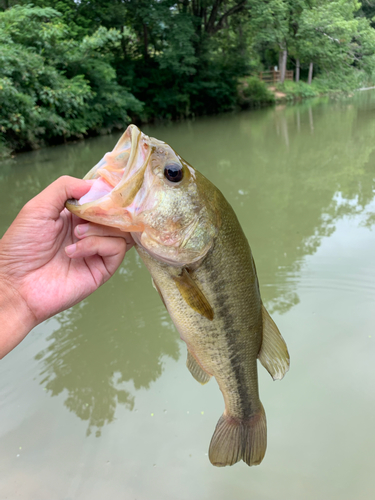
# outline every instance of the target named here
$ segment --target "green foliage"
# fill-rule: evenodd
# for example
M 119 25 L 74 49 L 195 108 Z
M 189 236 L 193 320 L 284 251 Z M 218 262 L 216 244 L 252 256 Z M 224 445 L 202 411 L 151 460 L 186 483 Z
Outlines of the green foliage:
M 270 0 L 266 2 L 259 0 L 212 0 L 203 3 L 190 0 L 103 0 L 34 0 L 34 5 L 28 4 L 28 0 L 0 0 L 0 40 L 0 134 L 4 144 L 13 149 L 24 149 L 125 126 L 130 116 L 141 120 L 170 119 L 220 112 L 233 109 L 239 104 L 243 106 L 258 106 L 274 102 L 274 95 L 256 78 L 247 76 L 283 63 L 280 54 L 288 54 L 289 69 L 295 69 L 296 60 L 300 63 L 302 79 L 306 79 L 310 61 L 314 66 L 313 86 L 286 83 L 282 90 L 291 98 L 302 98 L 339 89 L 346 90 L 368 85 L 375 80 L 375 31 L 372 26 L 375 0 Z
M 236 102 L 236 89 L 238 76 L 244 75 L 246 71 L 246 63 L 247 49 L 242 47 L 243 41 L 239 36 L 226 37 L 219 34 L 215 37 L 197 33 L 196 20 L 187 12 L 166 8 L 166 3 L 161 2 L 153 4 L 153 8 L 144 14 L 145 18 L 139 19 L 141 4 L 131 13 L 135 20 L 124 37 L 122 52 L 117 54 L 116 65 L 120 83 L 130 87 L 135 96 L 145 104 L 144 113 L 147 118 L 165 118 L 170 119 L 219 112 L 235 108 Z M 150 20 L 145 27 L 146 32 L 141 31 L 141 21 Z
M 251 11 L 253 16 L 250 22 L 253 34 L 253 42 L 258 51 L 263 54 L 263 60 L 269 64 L 277 65 L 279 61 L 278 56 L 279 51 L 286 50 L 294 60 L 299 59 L 302 69 L 307 69 L 310 62 L 314 62 L 314 74 L 324 74 L 326 79 L 352 80 L 353 69 L 366 71 L 370 75 L 375 71 L 375 32 L 371 25 L 372 0 L 365 4 L 352 0 L 271 0 L 267 2 L 255 2 L 254 6 Z
M 256 43 L 260 44 L 268 42 L 278 48 L 282 48 L 286 47 L 287 40 L 289 33 L 289 25 L 290 7 L 286 1 L 282 0 L 271 0 L 267 2 L 255 2 L 252 11 L 252 18 L 251 23 Z
M 124 16 L 126 16 L 126 3 L 121 0 L 104 1 L 100 0 L 33 0 L 32 3 L 35 7 L 49 7 L 60 13 L 62 22 L 68 30 L 71 37 L 77 39 L 81 39 L 87 35 L 91 35 L 101 26 L 108 28 L 122 29 Z M 11 0 L 7 1 L 12 5 L 16 3 L 26 5 L 31 4 L 30 0 Z
M 313 59 L 325 72 L 336 71 L 345 72 L 353 63 L 361 67 L 363 63 L 367 66 L 373 66 L 375 62 L 373 58 L 375 41 L 373 37 L 374 33 L 367 19 L 354 18 L 354 14 L 360 5 L 354 0 L 335 0 L 328 2 L 320 0 L 315 3 L 314 8 L 304 9 L 300 19 L 300 28 L 298 34 L 299 51 L 301 58 L 307 61 Z
M 297 100 L 307 98 L 315 97 L 326 94 L 349 93 L 358 88 L 374 85 L 374 80 L 369 78 L 366 72 L 352 69 L 352 71 L 344 78 L 339 74 L 332 72 L 328 74 L 321 74 L 313 80 L 312 84 L 310 85 L 303 81 L 298 82 L 286 81 L 281 85 L 280 83 L 277 87 L 278 90 L 286 94 L 286 100 Z
M 263 106 L 269 104 L 273 104 L 275 101 L 275 97 L 274 93 L 269 90 L 266 84 L 254 76 L 245 79 L 241 82 L 238 93 L 238 102 L 241 107 L 258 107 Z
M 2 48 L 0 55 L 0 134 L 12 149 L 23 149 L 37 146 L 46 142 L 53 142 L 71 137 L 124 125 L 128 119 L 127 111 L 141 112 L 140 103 L 125 89 L 119 86 L 116 81 L 116 73 L 111 64 L 111 47 L 119 43 L 121 36 L 118 31 L 100 28 L 91 37 L 87 36 L 80 42 L 70 39 L 67 28 L 61 21 L 59 13 L 49 8 L 35 8 L 28 6 L 16 6 L 0 14 L 0 37 Z
M 285 81 L 282 85 L 280 84 L 277 86 L 278 90 L 286 94 L 287 100 L 299 100 L 297 99 L 316 97 L 320 95 L 320 93 L 325 93 L 327 89 L 323 87 L 319 89 L 316 88 L 315 81 L 313 85 L 306 84 L 308 83 L 302 81 L 298 82 L 289 81 Z
M 360 7 L 356 14 L 359 17 L 363 17 L 367 18 L 370 22 L 371 23 L 371 27 L 374 28 L 375 26 L 375 1 L 373 0 L 360 0 Z

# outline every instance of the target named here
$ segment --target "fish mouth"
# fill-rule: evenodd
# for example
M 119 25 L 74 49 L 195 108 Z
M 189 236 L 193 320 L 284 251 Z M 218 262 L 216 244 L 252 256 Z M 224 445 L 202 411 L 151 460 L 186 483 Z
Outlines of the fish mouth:
M 106 154 L 99 163 L 92 168 L 85 176 L 84 180 L 94 180 L 89 192 L 78 200 L 72 199 L 68 200 L 65 205 L 69 211 L 83 219 L 97 223 L 119 228 L 120 230 L 137 232 L 144 230 L 144 225 L 135 221 L 132 213 L 128 209 L 143 184 L 144 176 L 152 149 L 149 138 L 134 125 L 129 125 L 125 132 L 119 140 L 112 152 Z

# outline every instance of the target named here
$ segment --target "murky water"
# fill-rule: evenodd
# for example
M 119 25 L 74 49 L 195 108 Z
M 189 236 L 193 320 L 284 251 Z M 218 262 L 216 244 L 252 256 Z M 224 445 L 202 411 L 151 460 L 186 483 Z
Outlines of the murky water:
M 215 380 L 201 387 L 185 368 L 186 350 L 150 281 L 150 277 L 134 251 L 130 252 L 114 278 L 83 303 L 37 327 L 28 338 L 0 363 L 0 498 L 50 500 L 100 500 L 104 498 L 132 500 L 245 499 L 267 500 L 368 499 L 375 496 L 375 391 L 375 230 L 375 94 L 367 92 L 347 100 L 306 102 L 299 105 L 198 120 L 194 122 L 144 128 L 144 132 L 166 141 L 221 189 L 238 215 L 252 247 L 258 271 L 263 298 L 285 338 L 291 354 L 291 370 L 282 382 L 274 382 L 260 365 L 260 395 L 266 410 L 268 423 L 268 451 L 261 466 L 249 468 L 242 462 L 228 469 L 215 468 L 209 463 L 207 452 L 213 430 L 223 410 L 223 400 Z M 21 155 L 8 164 L 0 165 L 0 235 L 4 232 L 22 205 L 60 174 L 83 176 L 115 143 L 119 135 L 114 135 Z

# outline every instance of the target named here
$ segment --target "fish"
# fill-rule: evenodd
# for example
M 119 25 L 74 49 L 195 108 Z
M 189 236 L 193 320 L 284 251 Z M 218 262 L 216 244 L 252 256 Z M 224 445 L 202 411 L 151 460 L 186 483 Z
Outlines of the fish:
M 267 429 L 265 412 L 259 396 L 257 365 L 258 359 L 274 379 L 281 379 L 289 369 L 290 360 L 286 343 L 262 302 L 256 269 L 250 246 L 233 209 L 218 188 L 187 162 L 165 142 L 148 136 L 134 125 L 130 124 L 112 151 L 107 153 L 99 163 L 92 168 L 84 178 L 94 180 L 90 191 L 78 200 L 68 200 L 65 205 L 71 212 L 86 220 L 120 229 L 131 233 L 138 253 L 152 276 L 152 282 L 187 348 L 187 367 L 199 384 L 205 384 L 214 376 L 224 397 L 224 411 L 217 424 L 209 446 L 209 459 L 214 466 L 230 466 L 242 460 L 250 466 L 261 464 L 267 445 Z

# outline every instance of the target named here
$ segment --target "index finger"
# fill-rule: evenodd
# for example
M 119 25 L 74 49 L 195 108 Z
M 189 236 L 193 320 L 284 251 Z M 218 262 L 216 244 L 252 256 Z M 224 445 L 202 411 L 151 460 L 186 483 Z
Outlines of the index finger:
M 134 244 L 134 240 L 129 232 L 125 232 L 117 228 L 84 221 L 81 219 L 83 223 L 76 226 L 74 231 L 75 235 L 78 239 L 82 239 L 86 238 L 90 236 L 110 237 L 119 237 L 125 239 L 127 246 L 128 251 Z

